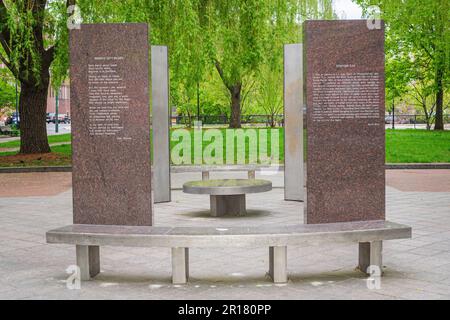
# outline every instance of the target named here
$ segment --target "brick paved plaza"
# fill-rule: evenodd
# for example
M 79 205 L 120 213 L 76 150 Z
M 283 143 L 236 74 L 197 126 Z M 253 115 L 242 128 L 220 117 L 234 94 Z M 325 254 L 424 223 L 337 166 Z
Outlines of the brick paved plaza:
M 101 249 L 102 273 L 92 281 L 82 283 L 81 291 L 66 289 L 66 268 L 75 263 L 75 247 L 66 245 L 46 245 L 45 231 L 72 223 L 71 173 L 0 174 L 0 298 L 5 299 L 384 299 L 450 299 L 450 170 L 387 170 L 387 220 L 413 226 L 413 240 L 384 241 L 383 263 L 385 275 L 381 281 L 381 289 L 371 291 L 367 288 L 365 276 L 354 270 L 357 263 L 357 244 L 349 245 L 308 246 L 288 248 L 288 264 L 289 282 L 284 285 L 275 285 L 264 275 L 268 266 L 268 253 L 266 249 L 190 249 L 190 284 L 183 286 L 171 285 L 170 249 L 153 249 L 105 247 Z M 274 189 L 269 193 L 247 195 L 248 216 L 236 218 L 214 218 L 209 216 L 209 196 L 185 194 L 179 189 L 184 181 L 200 179 L 199 173 L 172 174 L 173 199 L 171 203 L 154 205 L 156 226 L 222 226 L 288 225 L 302 222 L 302 203 L 283 201 L 283 174 L 262 177 L 273 181 Z M 211 178 L 221 177 L 246 178 L 246 172 L 238 173 L 212 173 Z

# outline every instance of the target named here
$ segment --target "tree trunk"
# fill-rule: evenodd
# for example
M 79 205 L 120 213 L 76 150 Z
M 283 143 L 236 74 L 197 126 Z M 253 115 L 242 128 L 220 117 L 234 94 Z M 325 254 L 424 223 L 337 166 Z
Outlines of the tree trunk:
M 53 61 L 56 48 L 54 44 L 45 50 L 45 21 L 47 0 L 28 0 L 14 6 L 7 6 L 4 1 L 0 1 L 0 43 L 3 52 L 7 55 L 7 59 L 1 59 L 21 83 L 21 89 L 19 107 L 21 143 L 20 153 L 24 154 L 43 153 L 49 153 L 50 149 L 47 138 L 46 125 L 46 115 L 47 97 L 50 80 L 49 68 Z M 31 18 L 32 24 L 25 21 L 18 21 L 20 31 L 12 32 L 7 22 L 10 9 L 18 10 L 19 17 L 25 16 Z M 66 6 L 74 5 L 76 0 L 66 0 Z M 32 55 L 37 55 L 38 64 L 34 60 Z M 26 46 L 22 45 L 25 40 L 28 44 Z M 36 69 L 40 69 L 38 74 Z
M 241 128 L 241 84 L 236 84 L 230 88 L 231 100 L 231 110 L 230 123 L 229 127 L 232 128 Z
M 21 141 L 20 154 L 46 153 L 50 153 L 50 149 L 47 138 L 46 119 L 47 98 L 49 83 L 48 77 L 44 76 L 40 85 L 36 86 L 34 83 L 21 82 L 21 87 L 19 107 L 20 123 L 20 139 Z
M 437 84 L 436 101 L 436 107 L 435 126 L 435 130 L 444 130 L 443 115 L 443 94 L 444 96 L 443 87 L 443 71 L 440 69 L 437 70 L 436 80 Z
M 428 111 L 426 103 L 426 98 L 422 98 L 422 108 L 425 116 L 426 126 L 426 130 L 431 130 L 431 116 L 432 116 L 431 112 L 428 112 Z
M 425 115 L 426 121 L 426 130 L 429 130 L 427 131 L 431 130 L 431 117 L 427 114 Z
M 425 112 L 426 128 L 426 130 L 431 130 L 431 116 L 427 114 L 429 113 Z
M 190 112 L 188 110 L 187 115 L 187 122 L 186 124 L 188 128 L 191 128 L 192 126 L 192 120 Z
M 271 128 L 275 128 L 275 114 L 272 114 L 270 117 L 270 126 Z

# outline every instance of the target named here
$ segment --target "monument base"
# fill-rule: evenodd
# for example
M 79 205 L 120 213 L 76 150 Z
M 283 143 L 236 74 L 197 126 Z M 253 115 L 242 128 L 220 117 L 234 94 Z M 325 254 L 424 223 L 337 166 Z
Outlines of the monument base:
M 100 246 L 82 245 L 76 245 L 76 257 L 77 265 L 80 269 L 80 279 L 84 281 L 89 280 L 95 276 L 100 273 Z
M 372 272 L 381 276 L 383 272 L 382 257 L 382 241 L 375 241 L 371 242 L 359 242 L 359 260 L 358 269 L 362 272 L 368 275 L 372 275 Z M 377 267 L 377 270 L 373 269 Z
M 245 193 L 241 195 L 210 195 L 210 199 L 211 215 L 215 217 L 218 217 L 226 215 L 230 215 L 241 216 L 246 214 L 246 200 Z

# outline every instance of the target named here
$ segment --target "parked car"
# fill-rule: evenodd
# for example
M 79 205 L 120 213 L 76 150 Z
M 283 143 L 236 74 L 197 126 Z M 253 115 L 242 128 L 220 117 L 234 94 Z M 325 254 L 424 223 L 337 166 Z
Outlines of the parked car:
M 12 118 L 11 120 L 11 124 L 18 125 L 20 124 L 20 115 L 18 113 L 14 112 L 11 117 Z
M 70 123 L 70 120 L 67 115 L 63 114 L 58 114 L 58 123 L 62 123 L 67 124 L 65 123 Z M 47 123 L 56 123 L 56 114 L 54 113 L 47 113 Z
M 408 124 L 410 123 L 409 119 L 405 118 L 400 118 L 397 122 L 397 123 L 402 124 Z
M 70 124 L 71 123 L 71 119 L 69 115 L 67 113 L 64 118 L 64 123 L 66 124 Z
M 8 116 L 5 121 L 5 125 L 7 126 L 12 124 L 12 116 Z
M 391 115 L 387 115 L 389 116 L 385 116 L 385 124 L 389 124 L 392 123 L 393 119 L 393 116 Z
M 55 114 L 53 113 L 46 113 L 46 122 L 48 123 L 52 122 L 52 120 Z

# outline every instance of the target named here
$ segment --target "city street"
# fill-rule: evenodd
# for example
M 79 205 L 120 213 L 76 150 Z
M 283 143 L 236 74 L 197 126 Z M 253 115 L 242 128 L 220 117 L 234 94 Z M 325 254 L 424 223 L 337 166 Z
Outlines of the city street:
M 49 124 L 47 124 L 47 133 L 48 135 L 63 134 L 70 133 L 71 131 L 71 124 L 59 124 L 59 129 L 57 134 L 55 131 L 55 124 L 51 123 Z

